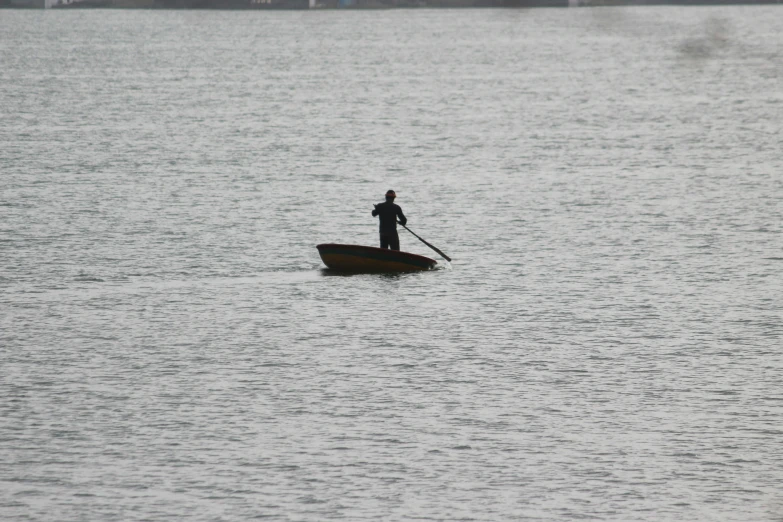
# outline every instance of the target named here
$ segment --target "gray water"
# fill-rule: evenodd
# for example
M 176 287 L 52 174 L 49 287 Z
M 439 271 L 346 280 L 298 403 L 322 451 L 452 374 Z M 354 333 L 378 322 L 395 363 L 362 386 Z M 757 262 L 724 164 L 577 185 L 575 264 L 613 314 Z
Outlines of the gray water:
M 781 520 L 783 516 L 783 154 L 783 10 L 771 7 L 383 11 L 371 12 L 0 11 L 0 517 L 4 520 L 493 520 Z M 440 259 L 439 270 L 419 274 L 334 276 L 324 269 L 314 245 L 324 242 L 376 245 L 377 225 L 369 211 L 392 188 L 414 231 L 454 259 L 449 265 L 403 229 L 402 249 Z

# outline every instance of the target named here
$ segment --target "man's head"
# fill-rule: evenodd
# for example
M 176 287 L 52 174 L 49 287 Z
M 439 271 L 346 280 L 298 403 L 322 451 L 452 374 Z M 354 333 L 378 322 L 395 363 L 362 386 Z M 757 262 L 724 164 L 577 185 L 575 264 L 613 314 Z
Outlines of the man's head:
M 388 190 L 385 195 L 386 200 L 389 201 L 394 201 L 394 200 L 396 197 L 396 193 L 392 190 Z

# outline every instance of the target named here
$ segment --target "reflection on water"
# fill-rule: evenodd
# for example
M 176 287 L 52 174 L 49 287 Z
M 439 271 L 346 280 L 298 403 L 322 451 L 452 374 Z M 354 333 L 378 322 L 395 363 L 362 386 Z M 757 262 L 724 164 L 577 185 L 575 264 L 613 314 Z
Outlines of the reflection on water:
M 245 520 L 261 516 L 274 520 L 459 520 L 769 520 L 779 513 L 781 407 L 777 391 L 783 378 L 780 259 L 783 217 L 780 144 L 782 23 L 776 6 L 740 7 L 259 13 L 107 10 L 48 13 L 5 10 L 0 18 L 0 107 L 0 243 L 0 517 L 4 520 Z M 369 211 L 391 186 L 413 229 L 456 259 L 428 273 L 349 275 L 325 270 L 315 247 L 318 243 L 377 244 L 377 224 Z M 402 233 L 402 249 L 433 258 L 427 246 Z

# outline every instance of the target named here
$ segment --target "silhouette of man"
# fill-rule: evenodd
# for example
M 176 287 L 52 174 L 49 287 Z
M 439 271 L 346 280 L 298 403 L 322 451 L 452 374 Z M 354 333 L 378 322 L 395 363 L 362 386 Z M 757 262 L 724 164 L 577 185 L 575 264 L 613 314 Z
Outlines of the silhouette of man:
M 385 195 L 385 202 L 374 205 L 374 209 L 371 215 L 379 217 L 380 247 L 384 249 L 389 248 L 392 250 L 400 250 L 399 239 L 397 231 L 397 217 L 401 225 L 405 225 L 407 220 L 399 206 L 394 203 L 396 195 L 393 190 L 389 190 Z

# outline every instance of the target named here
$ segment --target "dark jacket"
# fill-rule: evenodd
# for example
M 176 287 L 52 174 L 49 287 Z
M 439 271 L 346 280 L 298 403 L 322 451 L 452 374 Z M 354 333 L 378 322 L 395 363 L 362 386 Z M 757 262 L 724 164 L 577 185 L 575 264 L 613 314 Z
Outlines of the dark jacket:
M 379 229 L 381 234 L 392 233 L 396 233 L 397 218 L 399 218 L 399 222 L 404 225 L 408 222 L 399 206 L 390 201 L 385 201 L 387 202 L 377 204 L 372 212 L 372 216 L 378 216 L 380 221 Z

